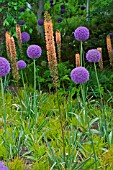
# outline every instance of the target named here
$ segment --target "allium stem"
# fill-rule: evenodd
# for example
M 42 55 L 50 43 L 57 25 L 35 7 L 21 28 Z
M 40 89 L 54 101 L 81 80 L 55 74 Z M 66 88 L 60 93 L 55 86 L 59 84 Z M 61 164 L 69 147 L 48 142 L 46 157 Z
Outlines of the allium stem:
M 82 54 L 83 52 L 82 41 L 80 41 L 80 65 L 82 66 L 83 65 Z
M 84 108 L 85 119 L 85 123 L 87 120 L 88 127 L 88 131 L 89 131 L 88 135 L 90 142 L 91 140 L 93 152 L 95 161 L 95 170 L 97 170 L 97 162 L 96 164 L 97 160 L 97 159 L 94 145 L 91 131 L 89 123 L 88 116 L 86 110 L 86 101 L 85 88 L 85 84 L 81 84 L 80 87 L 81 87 L 81 91 Z
M 101 91 L 100 85 L 97 72 L 96 65 L 94 62 L 94 66 L 96 78 L 99 91 L 101 102 L 101 109 L 103 117 L 104 127 L 105 125 L 106 137 L 109 142 L 108 132 L 107 128 L 106 117 L 104 109 L 102 96 Z
M 24 92 L 26 103 L 28 115 L 29 120 L 28 121 L 28 128 L 30 131 L 30 105 L 28 96 L 25 84 L 24 80 L 23 71 L 22 69 L 21 71 L 21 76 L 24 89 Z
M 7 142 L 7 135 L 6 137 L 7 129 L 6 115 L 7 117 L 6 112 L 5 102 L 4 95 L 4 89 L 3 84 L 2 77 L 0 77 L 1 81 L 1 87 L 2 99 L 3 111 L 4 115 L 3 113 L 4 123 L 4 130 L 5 142 L 6 156 L 6 164 L 8 167 L 8 155 Z
M 34 100 L 33 107 L 35 118 L 35 125 L 36 123 L 37 114 L 36 111 L 36 62 L 34 58 Z

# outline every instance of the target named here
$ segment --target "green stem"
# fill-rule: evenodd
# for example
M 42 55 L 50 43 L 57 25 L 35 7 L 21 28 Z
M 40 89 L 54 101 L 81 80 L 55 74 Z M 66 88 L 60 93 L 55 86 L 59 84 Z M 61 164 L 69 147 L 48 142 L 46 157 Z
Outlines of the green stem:
M 85 119 L 85 123 L 87 120 L 88 126 L 88 131 L 89 131 L 88 135 L 90 142 L 91 140 L 93 152 L 95 161 L 95 169 L 97 170 L 97 165 L 96 161 L 97 163 L 97 159 L 94 145 L 92 137 L 92 135 L 89 123 L 88 116 L 86 110 L 86 101 L 85 88 L 85 84 L 81 84 L 80 87 L 81 85 L 81 91 L 84 108 Z
M 4 130 L 5 138 L 5 142 L 6 156 L 6 164 L 8 167 L 8 157 L 7 144 L 7 135 L 6 137 L 7 129 L 6 115 L 7 117 L 6 112 L 5 102 L 4 95 L 4 89 L 3 84 L 2 77 L 0 77 L 1 81 L 1 86 L 2 100 L 3 109 L 4 115 L 3 113 L 4 123 Z
M 33 108 L 35 117 L 34 118 L 35 120 L 34 121 L 35 123 L 33 124 L 36 124 L 37 115 L 36 110 L 36 62 L 34 58 L 34 99 Z
M 30 105 L 28 95 L 26 89 L 25 83 L 24 80 L 23 71 L 21 69 L 21 76 L 24 89 L 24 93 L 26 101 L 27 110 L 28 114 L 28 128 L 30 131 Z
M 101 100 L 101 105 L 103 102 L 102 101 L 102 97 L 101 92 L 100 85 L 97 72 L 96 65 L 94 61 L 94 66 L 96 78 L 99 91 L 100 98 Z
M 39 94 L 41 90 L 39 77 L 38 74 L 38 70 L 40 69 L 37 69 L 37 76 L 38 82 L 38 86 Z
M 80 41 L 80 65 L 82 66 L 83 65 L 82 56 L 82 52 L 83 48 L 82 45 L 82 41 Z
M 102 97 L 100 85 L 97 72 L 96 65 L 94 62 L 94 66 L 96 78 L 98 86 L 100 98 L 101 100 L 101 109 L 103 117 L 103 121 L 105 126 L 106 135 L 108 142 L 109 140 L 107 128 L 106 115 L 105 114 L 103 102 Z

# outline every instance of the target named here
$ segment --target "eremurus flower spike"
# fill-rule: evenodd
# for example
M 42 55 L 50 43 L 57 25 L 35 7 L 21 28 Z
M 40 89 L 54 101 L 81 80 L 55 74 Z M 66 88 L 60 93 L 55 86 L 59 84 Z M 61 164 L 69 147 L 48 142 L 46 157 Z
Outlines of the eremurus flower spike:
M 53 33 L 53 27 L 51 18 L 49 13 L 47 12 L 45 12 L 44 16 L 44 20 L 45 36 L 46 44 L 47 54 L 48 64 L 50 72 L 53 82 L 54 86 L 56 87 L 58 83 L 58 74 L 57 61 L 56 54 L 55 45 Z
M 111 40 L 109 35 L 107 35 L 106 40 L 108 52 L 110 60 L 110 65 L 112 65 L 113 67 L 113 58 L 112 47 Z
M 103 63 L 102 52 L 102 48 L 97 47 L 99 48 L 96 49 L 100 52 L 101 56 L 100 60 L 99 61 L 99 66 L 102 71 L 103 69 Z
M 56 40 L 57 48 L 58 58 L 60 62 L 61 60 L 61 34 L 59 30 L 56 30 Z
M 75 55 L 76 67 L 79 67 L 80 65 L 80 54 L 78 53 Z
M 19 49 L 20 49 L 20 53 L 21 57 L 23 56 L 22 45 L 22 40 L 21 33 L 21 29 L 19 24 L 17 24 L 16 27 L 16 35 L 18 43 Z

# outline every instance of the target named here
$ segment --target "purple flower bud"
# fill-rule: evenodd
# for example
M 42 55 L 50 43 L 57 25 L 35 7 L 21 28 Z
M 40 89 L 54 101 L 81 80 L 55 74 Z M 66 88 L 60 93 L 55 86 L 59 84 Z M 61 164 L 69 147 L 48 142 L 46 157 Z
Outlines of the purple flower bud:
M 52 3 L 50 3 L 50 7 L 53 7 L 55 5 Z
M 41 26 L 45 23 L 44 22 L 43 19 L 39 19 L 38 21 L 38 25 Z
M 7 168 L 1 160 L 0 162 L 0 170 L 8 170 L 8 166 Z
M 22 43 L 26 43 L 27 42 L 30 40 L 30 36 L 29 33 L 25 32 L 23 32 L 21 33 Z
M 14 19 L 17 19 L 17 16 L 14 16 Z
M 53 3 L 53 0 L 50 0 L 50 3 Z
M 31 58 L 35 59 L 40 57 L 42 53 L 42 50 L 40 46 L 36 45 L 30 45 L 27 50 L 27 54 L 29 58 Z
M 100 52 L 96 49 L 93 49 L 89 50 L 86 54 L 86 58 L 88 61 L 89 62 L 98 62 L 100 60 L 101 56 Z
M 82 84 L 88 81 L 89 79 L 89 73 L 87 69 L 83 67 L 79 66 L 81 67 L 78 67 L 74 68 L 71 72 L 71 78 L 74 83 L 78 84 Z
M 63 4 L 59 7 L 62 9 L 65 9 L 65 4 Z
M 23 60 L 19 60 L 17 63 L 17 67 L 20 71 L 20 69 L 25 69 L 26 67 L 26 62 Z
M 84 6 L 79 7 L 82 9 L 80 10 L 83 10 L 87 8 Z
M 61 9 L 60 12 L 62 14 L 66 13 L 65 12 L 65 9 Z
M 81 26 L 77 28 L 74 33 L 75 39 L 79 41 L 84 41 L 88 39 L 89 37 L 89 32 L 88 28 Z
M 62 22 L 62 18 L 58 18 L 57 20 L 60 24 Z
M 24 25 L 25 23 L 25 21 L 23 20 L 21 20 L 17 23 L 20 25 Z
M 113 33 L 112 33 L 107 34 L 111 37 L 109 38 L 113 38 Z
M 10 64 L 8 60 L 2 57 L 0 57 L 0 78 L 2 76 L 6 76 L 10 71 Z
M 24 8 L 20 8 L 20 12 L 24 12 L 26 10 Z

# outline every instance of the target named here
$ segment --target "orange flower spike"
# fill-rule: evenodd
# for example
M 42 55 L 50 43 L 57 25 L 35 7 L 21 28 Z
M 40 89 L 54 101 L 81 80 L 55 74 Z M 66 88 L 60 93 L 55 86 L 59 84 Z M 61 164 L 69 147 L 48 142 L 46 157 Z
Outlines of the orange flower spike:
M 107 45 L 108 53 L 112 53 L 112 47 L 111 40 L 109 35 L 108 34 L 106 39 Z
M 56 42 L 57 46 L 58 58 L 60 62 L 61 60 L 61 35 L 59 30 L 57 30 L 56 33 Z
M 110 65 L 112 65 L 113 67 L 113 58 L 112 47 L 111 40 L 109 35 L 108 34 L 106 39 L 107 45 L 107 47 L 110 60 Z
M 10 60 L 10 49 L 9 45 L 10 41 L 10 37 L 11 37 L 8 31 L 5 33 L 6 41 L 6 46 L 7 56 Z
M 75 55 L 76 67 L 79 67 L 80 65 L 80 54 L 78 53 Z
M 58 82 L 58 71 L 57 64 L 58 66 L 57 61 L 56 54 L 55 45 L 53 33 L 53 26 L 51 18 L 49 13 L 47 12 L 45 12 L 44 17 L 44 21 L 45 35 L 46 45 L 47 53 L 48 65 L 50 70 L 51 78 L 52 76 L 54 86 L 56 87 Z
M 101 69 L 102 71 L 103 69 L 103 63 L 102 52 L 102 48 L 97 48 L 97 50 L 101 53 L 101 57 L 99 61 L 99 66 Z
M 18 42 L 19 50 L 20 48 L 20 52 L 21 58 L 23 56 L 22 45 L 21 31 L 20 25 L 18 23 L 16 26 L 16 34 Z
M 13 37 L 10 37 L 10 44 L 9 42 L 10 46 L 10 56 L 11 54 L 10 58 L 12 70 L 12 74 L 14 78 L 15 81 L 16 79 L 17 83 L 19 79 L 19 75 L 17 66 L 16 62 L 17 64 L 16 57 L 16 48 L 15 44 L 14 39 Z

